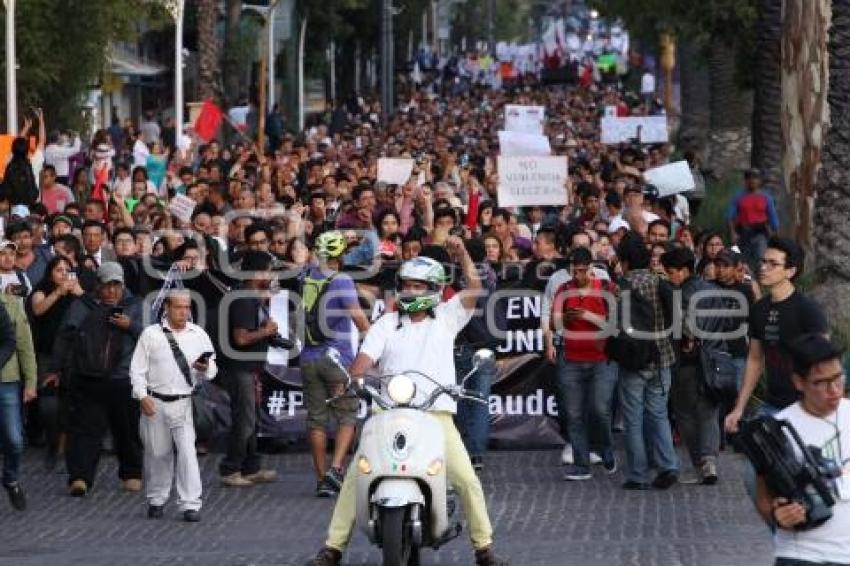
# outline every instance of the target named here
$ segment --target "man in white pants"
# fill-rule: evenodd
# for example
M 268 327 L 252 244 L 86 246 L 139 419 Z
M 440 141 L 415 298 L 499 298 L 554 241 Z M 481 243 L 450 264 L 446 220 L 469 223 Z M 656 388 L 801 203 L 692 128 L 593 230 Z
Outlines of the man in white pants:
M 149 518 L 155 519 L 163 517 L 165 504 L 169 498 L 175 471 L 175 450 L 176 454 L 176 488 L 184 521 L 199 522 L 202 487 L 195 447 L 195 434 L 192 416 L 192 385 L 200 379 L 211 379 L 217 372 L 211 340 L 203 328 L 190 322 L 191 297 L 188 291 L 172 291 L 164 301 L 165 315 L 161 323 L 147 327 L 140 336 L 130 366 L 133 397 L 141 401 L 140 433 L 144 446 L 144 472 Z

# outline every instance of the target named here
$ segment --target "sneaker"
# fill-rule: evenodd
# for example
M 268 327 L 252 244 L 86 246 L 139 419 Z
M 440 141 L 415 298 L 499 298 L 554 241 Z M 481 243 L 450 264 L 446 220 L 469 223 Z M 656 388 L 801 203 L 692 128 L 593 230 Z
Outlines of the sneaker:
M 564 475 L 564 479 L 570 481 L 580 481 L 593 479 L 589 467 L 587 467 L 571 464 L 566 467 Z
M 246 487 L 255 485 L 253 482 L 247 479 L 239 472 L 234 473 L 226 476 L 221 476 L 221 482 L 223 486 L 230 487 Z
M 82 497 L 86 495 L 88 488 L 87 483 L 83 480 L 74 480 L 69 487 L 69 494 L 73 497 Z
M 603 459 L 602 465 L 604 470 L 607 475 L 612 475 L 618 471 L 618 465 L 616 457 L 617 456 L 611 455 L 609 459 Z
M 664 490 L 669 488 L 678 482 L 678 476 L 676 472 L 667 470 L 659 473 L 652 482 L 652 487 L 657 489 Z
M 188 522 L 196 523 L 200 521 L 201 517 L 199 511 L 194 509 L 189 509 L 184 511 L 183 516 L 183 521 Z
M 597 452 L 591 451 L 589 454 L 589 461 L 591 465 L 598 465 L 603 464 L 603 459 Z
M 561 456 L 561 463 L 564 465 L 570 465 L 574 463 L 573 450 L 571 444 L 566 444 L 562 451 Z
M 164 505 L 148 505 L 147 517 L 150 519 L 159 519 L 163 518 L 164 514 Z
M 475 562 L 476 566 L 508 566 L 509 563 L 506 559 L 499 557 L 492 551 L 492 547 L 490 546 L 475 551 Z
M 327 473 L 322 479 L 317 482 L 316 492 L 316 496 L 320 498 L 329 498 L 336 497 L 339 493 L 339 491 L 329 479 Z
M 314 559 L 309 562 L 307 566 L 337 566 L 341 563 L 342 554 L 340 551 L 326 546 L 327 547 L 322 548 Z
M 483 460 L 482 456 L 471 456 L 470 458 L 472 466 L 475 471 L 481 471 L 484 467 Z
M 700 469 L 701 483 L 704 485 L 712 485 L 716 484 L 718 480 L 717 467 L 715 462 L 711 460 L 705 460 Z
M 274 482 L 277 478 L 277 472 L 273 470 L 262 469 L 251 474 L 243 475 L 242 477 L 249 482 L 253 484 L 260 483 L 267 483 Z
M 121 486 L 123 491 L 128 492 L 139 492 L 142 487 L 142 480 L 138 479 L 131 478 L 123 481 Z
M 18 482 L 5 486 L 7 491 L 10 503 L 15 510 L 24 511 L 27 505 L 26 498 L 23 490 Z
M 344 475 L 341 469 L 331 467 L 326 473 L 324 477 L 324 481 L 338 493 L 341 491 L 342 484 L 344 480 Z

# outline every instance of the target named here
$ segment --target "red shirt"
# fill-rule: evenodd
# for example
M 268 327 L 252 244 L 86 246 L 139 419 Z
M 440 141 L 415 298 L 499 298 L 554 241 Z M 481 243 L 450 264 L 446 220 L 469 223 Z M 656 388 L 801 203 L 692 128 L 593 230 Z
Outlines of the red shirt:
M 600 334 L 603 330 L 591 322 L 581 319 L 574 319 L 564 322 L 564 356 L 567 361 L 578 362 L 598 362 L 607 361 L 605 346 L 607 339 L 603 338 L 594 338 L 590 335 Z M 571 281 L 561 286 L 556 294 L 554 305 L 561 305 L 564 313 L 570 308 L 579 308 L 607 319 L 608 311 L 608 304 L 605 298 L 605 294 L 610 292 L 613 296 L 613 289 L 609 282 L 591 278 L 590 287 L 586 294 L 579 295 L 576 283 Z M 573 337 L 574 333 L 581 333 Z M 563 292 L 565 296 L 560 297 Z

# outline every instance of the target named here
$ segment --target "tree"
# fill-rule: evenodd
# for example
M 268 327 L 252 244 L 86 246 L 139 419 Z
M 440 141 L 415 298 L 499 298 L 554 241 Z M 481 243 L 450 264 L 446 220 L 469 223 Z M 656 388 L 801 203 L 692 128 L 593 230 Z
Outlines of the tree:
M 241 89 L 239 62 L 239 49 L 241 29 L 240 24 L 242 13 L 242 0 L 226 0 L 225 33 L 223 66 L 225 95 L 231 104 L 236 102 L 243 93 Z
M 19 115 L 33 107 L 43 107 L 50 126 L 82 128 L 83 122 L 81 108 L 83 99 L 89 89 L 100 82 L 103 75 L 107 74 L 108 48 L 112 41 L 129 41 L 135 38 L 141 23 L 150 27 L 162 27 L 170 20 L 161 5 L 130 0 L 99 0 L 95 2 L 80 0 L 30 0 L 16 4 L 16 52 L 19 69 L 17 74 Z M 0 45 L 0 65 L 5 73 L 5 45 Z M 0 101 L 0 115 L 5 116 L 5 96 Z M 5 26 L 5 11 L 1 11 L 0 20 Z
M 850 224 L 847 219 L 847 211 L 850 207 L 850 49 L 850 0 L 831 0 L 831 25 L 829 25 L 829 7 L 825 1 L 818 0 L 817 24 L 813 29 L 819 36 L 805 37 L 813 43 L 819 43 L 828 32 L 828 63 L 829 67 L 828 86 L 829 125 L 824 140 L 821 167 L 817 182 L 817 196 L 814 200 L 813 230 L 814 236 L 816 286 L 814 293 L 830 314 L 833 326 L 845 332 L 850 326 L 850 295 L 847 291 L 850 285 Z M 812 0 L 800 0 L 789 4 L 801 8 Z M 810 200 L 813 195 L 801 196 Z
M 221 67 L 219 59 L 218 40 L 216 33 L 217 15 L 217 0 L 196 0 L 197 22 L 197 49 L 199 65 L 199 94 L 202 99 L 210 98 L 218 99 L 222 96 Z
M 784 12 L 781 78 L 781 130 L 784 153 L 782 163 L 783 180 L 789 196 L 790 220 L 790 232 L 811 258 L 813 253 L 812 226 L 813 201 L 820 163 L 824 132 L 829 118 L 828 93 L 831 100 L 835 92 L 830 84 L 835 78 L 833 65 L 827 63 L 827 30 L 829 26 L 829 0 L 786 0 Z
M 761 169 L 766 185 L 775 188 L 775 195 L 780 209 L 785 211 L 787 199 L 783 185 L 782 172 L 783 141 L 780 115 L 781 111 L 782 95 L 780 62 L 782 47 L 782 0 L 758 0 L 758 15 L 755 22 L 755 42 L 753 56 L 754 92 L 754 102 L 752 122 L 752 165 Z

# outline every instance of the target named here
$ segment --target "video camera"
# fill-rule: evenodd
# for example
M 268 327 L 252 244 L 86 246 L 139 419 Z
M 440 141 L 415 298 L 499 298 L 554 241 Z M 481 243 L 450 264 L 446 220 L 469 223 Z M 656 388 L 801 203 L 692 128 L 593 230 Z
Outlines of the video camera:
M 836 503 L 833 493 L 833 481 L 841 476 L 842 471 L 837 463 L 823 457 L 819 448 L 805 445 L 796 430 L 791 423 L 768 416 L 762 416 L 744 423 L 736 442 L 753 465 L 758 475 L 762 476 L 771 492 L 776 496 L 802 504 L 806 510 L 806 521 L 796 526 L 794 530 L 808 530 L 819 526 L 832 517 L 831 507 Z

